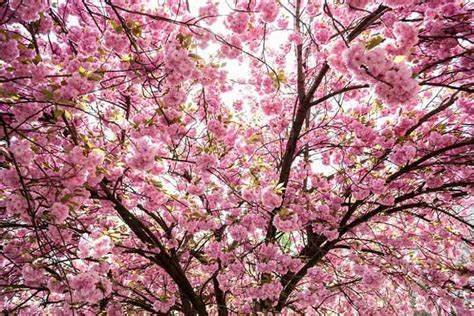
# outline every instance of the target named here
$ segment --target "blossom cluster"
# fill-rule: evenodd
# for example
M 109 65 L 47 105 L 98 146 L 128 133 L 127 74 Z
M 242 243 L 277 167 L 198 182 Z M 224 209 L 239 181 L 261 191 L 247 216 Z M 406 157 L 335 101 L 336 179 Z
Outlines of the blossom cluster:
M 396 105 L 413 102 L 416 99 L 419 88 L 416 80 L 412 78 L 412 72 L 406 63 L 397 63 L 393 61 L 383 48 L 377 48 L 367 51 L 361 43 L 356 43 L 346 50 L 343 57 L 346 63 L 347 69 L 359 80 L 369 82 L 374 88 L 375 92 L 381 99 L 389 104 Z M 401 49 L 407 50 L 405 44 Z

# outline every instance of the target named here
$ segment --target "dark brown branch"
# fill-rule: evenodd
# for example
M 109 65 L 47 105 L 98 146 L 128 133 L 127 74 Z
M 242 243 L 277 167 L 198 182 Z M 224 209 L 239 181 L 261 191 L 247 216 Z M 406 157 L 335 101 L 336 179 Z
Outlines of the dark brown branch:
M 464 141 L 457 143 L 451 145 L 432 152 L 403 167 L 393 174 L 387 178 L 387 183 L 392 182 L 400 176 L 412 170 L 417 169 L 418 166 L 425 161 L 437 156 L 448 151 L 470 145 L 474 145 L 474 138 L 471 138 Z
M 473 93 L 474 91 L 474 89 L 468 88 L 472 86 L 467 84 L 462 86 L 454 86 L 447 84 L 437 83 L 423 82 L 419 84 L 422 85 L 433 86 L 438 87 L 447 88 L 459 91 L 461 91 L 469 93 Z
M 316 100 L 310 103 L 310 106 L 313 106 L 321 103 L 335 96 L 348 91 L 367 88 L 370 86 L 366 84 L 363 85 L 361 85 L 349 86 L 333 92 L 328 94 L 327 95 Z
M 285 189 L 289 179 L 291 167 L 294 157 L 297 143 L 302 127 L 304 121 L 307 116 L 308 111 L 311 107 L 311 101 L 316 91 L 329 70 L 329 66 L 326 61 L 322 67 L 304 98 L 300 100 L 297 112 L 291 129 L 290 134 L 282 161 L 279 182 Z M 283 284 L 284 288 L 280 295 L 276 309 L 280 312 L 285 305 L 288 298 L 299 282 L 306 274 L 308 269 L 316 264 L 322 259 L 327 252 L 331 249 L 333 242 L 327 242 L 323 248 L 315 247 L 312 249 L 311 258 L 300 271 L 286 281 L 286 284 Z M 389 8 L 381 5 L 373 12 L 364 18 L 349 34 L 347 38 L 348 43 L 352 41 L 368 27 L 385 13 Z M 272 210 L 270 217 L 267 233 L 265 238 L 266 242 L 270 242 L 274 240 L 276 235 L 276 229 L 273 224 L 273 220 L 279 208 Z
M 315 253 L 310 259 L 287 283 L 280 294 L 276 308 L 277 311 L 281 311 L 285 305 L 288 298 L 293 291 L 296 287 L 300 280 L 306 275 L 307 271 L 321 260 L 327 253 L 332 247 L 335 243 L 335 241 L 332 241 L 325 244 L 322 248 L 318 248 Z
M 298 97 L 300 101 L 305 99 L 305 76 L 303 68 L 303 45 L 299 43 L 296 47 L 297 70 L 297 85 Z M 300 33 L 300 12 L 301 0 L 297 0 L 296 4 L 295 15 L 295 28 L 296 32 Z
M 204 303 L 196 294 L 192 286 L 178 263 L 170 257 L 165 248 L 160 242 L 149 228 L 145 225 L 119 201 L 108 188 L 105 180 L 100 183 L 101 188 L 106 195 L 107 199 L 113 203 L 116 210 L 127 225 L 137 236 L 140 240 L 146 244 L 156 247 L 161 251 L 153 257 L 145 256 L 157 264 L 166 271 L 175 282 L 179 288 L 181 293 L 191 302 L 194 308 L 199 315 L 207 315 L 207 312 Z
M 341 236 L 348 231 L 353 228 L 367 221 L 373 217 L 382 213 L 382 212 L 386 212 L 390 214 L 407 209 L 413 208 L 420 207 L 424 206 L 423 202 L 418 202 L 414 203 L 410 203 L 395 207 L 385 205 L 381 205 L 376 208 L 357 218 L 347 225 L 340 228 L 340 236 Z M 395 199 L 395 205 L 420 195 L 428 193 L 438 192 L 442 192 L 444 189 L 456 187 L 461 187 L 472 186 L 474 183 L 470 182 L 455 182 L 453 183 L 448 183 L 440 187 L 417 192 L 414 191 L 404 195 L 400 196 Z
M 283 185 L 283 189 L 287 186 L 293 161 L 299 136 L 301 132 L 304 121 L 311 106 L 311 100 L 330 68 L 328 64 L 324 63 L 304 99 L 300 98 L 297 112 L 291 128 L 290 134 L 284 153 L 280 170 L 279 183 Z M 353 40 L 375 21 L 386 12 L 390 8 L 383 6 L 379 6 L 376 10 L 364 18 L 348 35 L 347 40 L 349 42 Z M 274 240 L 276 233 L 276 229 L 273 225 L 273 219 L 279 209 L 274 209 L 271 213 L 266 236 L 266 241 L 268 242 Z
M 405 136 L 409 135 L 420 126 L 425 122 L 429 120 L 432 117 L 445 110 L 454 103 L 457 99 L 456 95 L 458 93 L 454 93 L 448 100 L 446 100 L 438 107 L 424 115 L 417 123 L 406 131 Z

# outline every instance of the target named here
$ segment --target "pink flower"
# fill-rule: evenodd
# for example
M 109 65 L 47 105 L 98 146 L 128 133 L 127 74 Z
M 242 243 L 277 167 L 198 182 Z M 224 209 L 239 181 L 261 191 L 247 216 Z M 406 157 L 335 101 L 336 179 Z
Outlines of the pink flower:
M 16 139 L 11 145 L 11 150 L 12 152 L 15 156 L 16 161 L 23 165 L 27 165 L 31 163 L 32 162 L 34 158 L 34 154 L 32 150 L 31 149 L 31 144 L 29 141 L 21 139 Z
M 7 207 L 8 214 L 15 215 L 20 215 L 28 212 L 27 211 L 28 206 L 26 200 L 22 197 L 18 195 L 14 194 L 13 194 L 7 199 L 6 204 L 6 209 Z
M 435 131 L 432 131 L 428 137 L 428 143 L 434 148 L 438 147 L 441 143 L 442 142 L 441 138 L 441 134 Z
M 73 176 L 67 177 L 64 181 L 63 179 L 63 183 L 66 188 L 73 189 L 78 187 L 84 184 L 87 180 L 89 173 L 89 171 L 85 170 L 77 170 Z
M 221 137 L 225 136 L 226 132 L 226 130 L 222 123 L 218 121 L 214 120 L 210 120 L 208 123 L 208 127 L 209 131 L 216 135 L 217 137 Z
M 385 188 L 385 181 L 382 179 L 376 179 L 371 182 L 371 188 L 372 192 L 376 194 L 380 194 L 384 192 Z
M 230 29 L 236 33 L 240 34 L 244 32 L 247 28 L 247 25 L 249 17 L 247 13 L 243 12 L 235 12 L 233 13 L 227 17 L 227 22 L 229 25 Z
M 109 236 L 103 235 L 94 240 L 91 240 L 92 237 L 87 235 L 82 236 L 79 242 L 78 247 L 78 256 L 83 259 L 90 257 L 94 258 L 98 258 L 102 257 L 108 253 L 112 250 L 113 243 Z
M 346 2 L 349 7 L 358 9 L 362 9 L 368 4 L 370 0 L 347 0 Z
M 370 192 L 370 191 L 364 188 L 356 187 L 355 186 L 352 192 L 352 195 L 358 200 L 363 200 L 369 196 Z
M 289 41 L 295 43 L 297 45 L 298 45 L 302 44 L 303 40 L 301 34 L 297 32 L 294 32 L 290 34 L 288 38 Z
M 443 178 L 440 176 L 432 176 L 427 179 L 426 180 L 426 186 L 429 188 L 433 188 L 440 187 L 443 183 Z
M 407 7 L 413 3 L 413 0 L 383 0 L 383 3 L 392 8 L 397 8 L 407 6 Z
M 274 22 L 278 14 L 279 8 L 277 2 L 273 0 L 261 0 L 258 6 L 257 5 L 257 9 L 259 9 L 261 13 L 261 17 L 263 21 L 269 23 Z
M 284 219 L 279 215 L 274 218 L 273 223 L 278 230 L 284 232 L 290 232 L 298 229 L 301 227 L 301 223 L 297 214 L 296 213 L 292 213 L 291 215 L 285 217 Z
M 0 42 L 0 59 L 6 62 L 11 62 L 17 58 L 18 58 L 20 53 L 18 48 L 17 46 L 17 42 L 18 41 L 11 39 L 5 42 Z
M 202 185 L 197 185 L 193 184 L 188 186 L 188 190 L 187 190 L 190 194 L 198 196 L 203 194 L 205 191 L 205 187 Z
M 374 287 L 373 288 L 377 287 L 381 284 L 381 280 L 383 280 L 380 276 L 379 274 L 374 271 L 367 269 L 365 269 L 362 274 L 362 279 L 364 283 L 370 287 Z
M 200 169 L 205 170 L 209 169 L 218 165 L 218 162 L 215 156 L 210 154 L 203 154 L 197 158 L 196 161 L 197 165 Z
M 395 47 L 392 45 L 388 47 L 389 52 L 395 55 L 404 55 L 408 54 L 410 50 L 418 41 L 418 33 L 416 28 L 411 24 L 403 22 L 395 22 L 394 25 L 394 32 L 397 38 L 396 46 Z
M 358 43 L 353 45 L 347 50 L 343 53 L 343 59 L 345 59 L 346 63 L 348 69 L 352 70 L 355 74 L 364 74 L 361 69 L 361 67 L 365 60 L 365 49 L 362 44 Z
M 122 311 L 122 309 L 120 305 L 116 305 L 112 304 L 109 303 L 107 306 L 107 316 L 122 316 L 124 315 Z
M 328 42 L 331 36 L 331 34 L 330 30 L 325 23 L 317 22 L 313 25 L 314 32 L 314 36 L 317 42 L 321 44 L 324 44 Z
M 103 257 L 106 254 L 112 249 L 112 240 L 107 236 L 104 235 L 93 241 L 93 256 L 97 258 Z
M 87 239 L 87 236 L 83 237 L 82 236 L 78 244 L 78 257 L 82 259 L 92 256 L 91 255 L 92 250 L 91 245 Z
M 156 310 L 161 312 L 162 313 L 167 313 L 172 306 L 175 305 L 176 299 L 176 297 L 174 296 L 161 296 L 160 299 L 153 304 L 153 308 Z
M 44 278 L 44 274 L 42 269 L 35 269 L 32 265 L 28 264 L 23 266 L 22 272 L 22 276 L 24 280 L 25 284 L 29 285 L 30 286 L 39 286 L 43 280 Z
M 69 283 L 73 291 L 73 297 L 75 300 L 88 302 L 94 304 L 105 297 L 109 295 L 111 291 L 111 285 L 109 281 L 105 280 L 101 280 L 99 276 L 96 272 L 91 271 L 87 271 L 71 277 Z
M 128 40 L 117 33 L 113 31 L 106 31 L 104 37 L 105 45 L 109 48 L 119 53 L 124 53 L 128 45 Z
M 289 21 L 287 19 L 283 18 L 279 18 L 277 22 L 277 26 L 282 29 L 286 29 L 288 27 Z
M 230 237 L 231 236 L 235 241 L 239 242 L 244 240 L 247 236 L 247 231 L 243 226 L 239 225 L 234 225 L 229 228 Z
M 395 201 L 395 199 L 392 195 L 388 194 L 385 194 L 387 195 L 378 198 L 378 202 L 382 205 L 390 206 L 394 205 Z
M 274 189 L 270 187 L 265 187 L 261 192 L 261 200 L 264 206 L 268 208 L 275 208 L 280 206 L 282 202 L 282 198 L 272 190 Z
M 388 57 L 384 49 L 378 48 L 372 50 L 366 51 L 364 47 L 361 43 L 355 43 L 343 53 L 343 58 L 347 67 L 356 79 L 374 84 L 375 88 L 375 92 L 382 100 L 391 105 L 395 105 L 416 100 L 417 95 L 419 88 L 416 80 L 412 78 L 411 71 L 405 63 L 394 64 Z
M 42 0 L 31 0 L 27 1 L 15 0 L 11 0 L 9 4 L 11 9 L 14 10 L 16 15 L 22 20 L 26 22 L 30 22 L 35 21 L 39 18 L 39 12 L 48 8 L 46 1 Z
M 243 189 L 242 192 L 242 198 L 247 201 L 249 202 L 253 202 L 258 198 L 254 192 L 254 191 L 246 189 Z
M 232 59 L 236 58 L 241 54 L 241 50 L 238 49 L 243 47 L 242 46 L 242 45 L 240 37 L 236 36 L 232 36 L 225 40 L 231 44 L 232 45 L 222 45 L 220 50 L 222 55 L 227 58 Z
M 182 48 L 181 46 L 174 42 L 170 42 L 165 48 L 165 69 L 170 72 L 170 76 L 171 83 L 178 83 L 185 79 L 189 78 L 192 74 L 195 69 L 195 64 L 190 58 L 186 49 Z M 174 104 L 178 104 L 184 101 L 185 97 L 184 95 L 179 97 L 184 100 L 179 102 L 175 102 Z M 184 94 L 178 89 L 172 89 L 172 91 L 179 92 L 180 94 Z
M 208 4 L 204 6 L 199 8 L 199 14 L 201 17 L 205 17 L 204 21 L 208 24 L 212 24 L 216 22 L 217 20 L 218 10 L 217 6 L 214 3 L 210 2 Z
M 65 221 L 69 214 L 69 208 L 67 205 L 57 202 L 55 202 L 51 208 L 51 214 L 53 218 L 56 223 L 61 223 Z
M 338 238 L 339 234 L 340 233 L 336 230 L 327 229 L 323 231 L 323 235 L 329 240 L 334 240 Z
M 157 154 L 157 148 L 151 142 L 148 137 L 143 137 L 137 141 L 135 148 L 135 152 L 130 156 L 129 161 L 131 166 L 137 169 L 146 171 L 150 170 L 153 166 L 155 162 L 155 157 Z

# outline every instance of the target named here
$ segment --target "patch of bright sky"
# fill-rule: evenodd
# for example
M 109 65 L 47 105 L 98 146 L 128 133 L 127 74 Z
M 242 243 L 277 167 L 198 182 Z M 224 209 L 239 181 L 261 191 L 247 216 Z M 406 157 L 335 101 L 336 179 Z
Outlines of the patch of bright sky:
M 239 58 L 231 60 L 226 59 L 224 68 L 228 74 L 228 79 L 234 81 L 234 86 L 232 90 L 221 95 L 223 102 L 229 107 L 235 100 L 241 100 L 252 93 L 256 93 L 253 87 L 249 87 L 248 82 L 252 75 L 248 55 L 243 58 Z M 227 28 L 224 22 L 227 15 L 232 13 L 233 7 L 231 1 L 217 1 L 219 10 L 222 16 L 213 24 L 208 28 L 213 32 L 217 34 L 227 35 L 231 33 Z M 278 50 L 280 47 L 288 42 L 288 37 L 293 30 L 290 29 L 286 30 L 277 30 L 271 33 L 266 33 L 265 45 L 267 54 L 272 50 Z M 260 124 L 265 124 L 270 120 L 260 112 L 250 111 L 250 105 L 244 101 L 243 110 L 239 115 L 242 119 L 256 120 Z M 312 171 L 328 175 L 335 173 L 334 169 L 322 164 L 320 155 L 314 157 L 311 165 Z M 221 45 L 220 43 L 214 43 L 203 49 L 199 49 L 199 55 L 205 59 L 212 59 L 217 55 Z M 189 0 L 190 16 L 198 16 L 200 7 L 206 4 L 208 0 Z M 288 54 L 285 63 L 285 74 L 292 72 L 296 66 L 296 60 L 292 49 Z M 262 65 L 261 70 L 263 76 L 270 76 L 268 70 Z M 261 46 L 257 52 L 252 54 L 258 57 L 262 57 L 263 47 Z M 283 17 L 288 18 L 282 9 L 279 14 L 279 18 Z M 278 70 L 276 65 L 269 64 L 273 69 Z M 294 22 L 289 18 L 289 26 Z M 265 59 L 270 63 L 272 58 Z M 245 51 L 249 49 L 244 46 Z
M 258 96 L 255 98 L 256 90 L 248 82 L 253 79 L 250 64 L 251 59 L 243 53 L 240 58 L 232 59 L 223 59 L 218 56 L 222 44 L 218 42 L 212 41 L 207 47 L 196 47 L 194 53 L 203 58 L 206 62 L 210 62 L 214 60 L 220 64 L 222 68 L 227 72 L 227 79 L 232 82 L 232 89 L 220 95 L 222 101 L 227 109 L 232 109 L 232 104 L 239 99 L 243 101 L 243 110 L 238 113 L 239 119 L 247 122 L 250 124 L 255 123 L 256 127 L 267 124 L 270 120 L 260 111 L 251 111 L 251 103 L 246 101 L 251 99 L 258 100 Z M 280 47 L 288 42 L 288 37 L 292 30 L 276 30 L 270 33 L 267 32 L 265 40 L 265 53 L 261 44 L 256 52 L 251 52 L 245 44 L 243 49 L 257 57 L 262 57 L 264 52 L 267 56 L 266 60 L 274 70 L 279 70 L 277 65 L 272 65 L 272 58 L 268 58 L 268 54 L 273 50 L 279 50 Z M 218 5 L 218 11 L 220 15 L 215 23 L 210 25 L 202 21 L 199 24 L 216 34 L 226 38 L 232 33 L 225 24 L 225 20 L 228 14 L 232 13 L 234 8 L 233 1 L 212 1 Z M 188 0 L 189 10 L 187 13 L 190 17 L 195 17 L 199 16 L 199 8 L 207 4 L 209 0 Z M 319 157 L 314 157 L 312 168 L 314 172 L 321 172 L 325 174 L 333 174 L 335 170 L 321 164 Z M 296 64 L 293 49 L 288 54 L 285 63 L 285 75 L 294 71 Z M 155 0 L 148 2 L 146 9 L 151 10 L 165 5 L 165 1 Z M 288 18 L 290 28 L 293 22 L 284 10 L 281 10 L 278 17 Z M 261 71 L 263 76 L 270 76 L 270 73 L 262 63 Z M 185 5 L 186 1 L 183 0 L 183 10 L 187 9 Z M 78 23 L 74 21 L 68 21 L 74 24 Z

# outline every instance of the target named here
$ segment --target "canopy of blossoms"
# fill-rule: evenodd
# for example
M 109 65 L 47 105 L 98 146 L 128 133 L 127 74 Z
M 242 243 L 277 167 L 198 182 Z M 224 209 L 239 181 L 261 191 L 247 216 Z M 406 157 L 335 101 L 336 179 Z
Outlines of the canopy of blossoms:
M 0 5 L 0 312 L 9 315 L 230 315 L 258 313 L 320 315 L 408 315 L 426 312 L 436 315 L 472 315 L 473 297 L 474 90 L 474 58 L 473 7 L 470 0 L 156 0 L 5 0 Z

